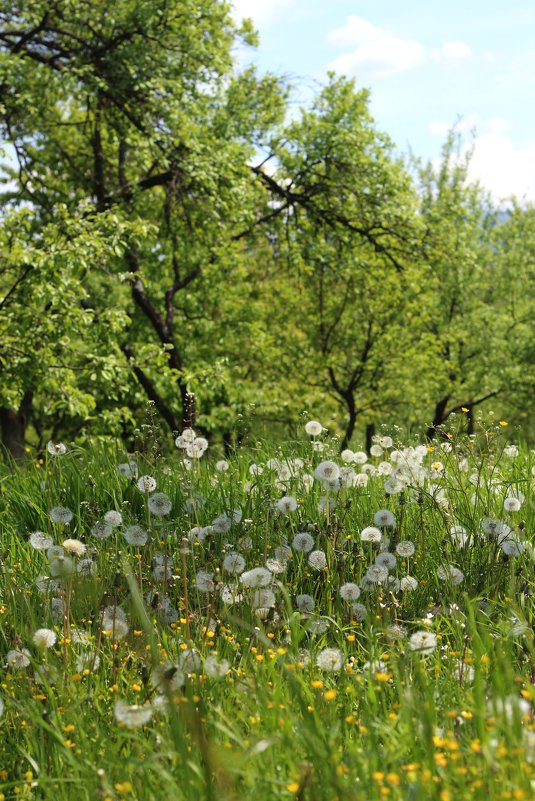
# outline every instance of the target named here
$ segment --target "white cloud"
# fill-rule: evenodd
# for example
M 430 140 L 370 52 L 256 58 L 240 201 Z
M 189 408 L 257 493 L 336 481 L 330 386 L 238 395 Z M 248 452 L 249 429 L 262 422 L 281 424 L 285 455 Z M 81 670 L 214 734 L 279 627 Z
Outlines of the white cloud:
M 452 40 L 444 43 L 439 50 L 438 57 L 452 62 L 463 61 L 472 57 L 472 50 L 465 42 L 458 40 Z
M 487 124 L 488 130 L 495 133 L 502 133 L 506 131 L 511 130 L 512 127 L 511 123 L 504 119 L 499 117 L 494 117 L 489 120 Z
M 471 114 L 451 124 L 441 120 L 434 120 L 428 127 L 429 132 L 445 139 L 452 127 L 460 134 L 470 134 L 461 150 L 461 158 L 472 152 L 469 168 L 469 178 L 473 181 L 478 181 L 490 192 L 496 201 L 506 200 L 514 195 L 521 200 L 535 201 L 535 141 L 524 146 L 517 146 L 511 137 L 505 134 L 513 127 L 505 118 L 495 117 L 483 121 L 478 114 Z M 432 162 L 437 166 L 441 163 L 438 157 Z M 477 129 L 483 132 L 478 135 Z
M 524 147 L 516 147 L 510 137 L 502 133 L 490 132 L 475 139 L 473 156 L 470 165 L 470 177 L 481 182 L 492 194 L 498 200 L 504 199 L 515 194 L 519 199 L 535 201 L 535 141 Z
M 234 8 L 235 16 L 238 20 L 248 17 L 252 18 L 256 26 L 269 24 L 280 15 L 280 13 L 292 5 L 293 0 L 232 0 Z
M 341 54 L 328 67 L 340 73 L 349 74 L 361 69 L 376 77 L 383 77 L 416 68 L 432 60 L 450 64 L 466 60 L 472 56 L 472 51 L 466 43 L 456 40 L 443 43 L 439 49 L 429 47 L 413 39 L 400 37 L 389 31 L 376 25 L 361 17 L 349 16 L 345 25 L 328 33 L 328 42 L 337 47 L 350 49 Z

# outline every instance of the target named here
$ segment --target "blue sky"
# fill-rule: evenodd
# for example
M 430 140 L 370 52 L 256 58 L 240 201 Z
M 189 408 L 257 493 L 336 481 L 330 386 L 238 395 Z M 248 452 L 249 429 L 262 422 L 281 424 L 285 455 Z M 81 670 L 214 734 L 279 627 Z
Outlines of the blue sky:
M 483 182 L 497 199 L 513 195 L 535 201 L 535 2 L 531 0 L 509 0 L 508 4 L 494 0 L 426 0 L 280 0 L 234 0 L 237 16 L 251 16 L 261 36 L 259 50 L 247 52 L 244 57 L 262 69 L 287 75 L 293 83 L 297 97 L 306 102 L 319 84 L 324 82 L 328 68 L 356 78 L 358 85 L 371 89 L 371 109 L 378 126 L 392 137 L 399 152 L 406 153 L 410 147 L 415 154 L 426 159 L 437 158 L 448 130 L 458 119 L 469 143 L 475 130 L 475 147 L 471 174 Z

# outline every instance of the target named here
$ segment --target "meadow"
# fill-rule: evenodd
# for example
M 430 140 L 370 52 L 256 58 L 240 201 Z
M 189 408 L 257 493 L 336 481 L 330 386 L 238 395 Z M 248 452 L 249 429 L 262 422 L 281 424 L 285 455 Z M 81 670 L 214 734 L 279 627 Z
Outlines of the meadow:
M 145 430 L 141 448 L 131 454 L 104 448 L 87 451 L 50 442 L 45 456 L 1 473 L 0 673 L 0 798 L 99 801 L 181 799 L 307 799 L 318 801 L 388 799 L 530 799 L 535 785 L 535 666 L 533 628 L 533 452 L 506 442 L 506 421 L 493 423 L 470 438 L 452 432 L 433 444 L 403 444 L 378 434 L 369 453 L 340 449 L 316 421 L 309 421 L 302 435 L 278 448 L 259 443 L 223 459 L 211 454 L 204 439 L 185 429 L 172 452 Z

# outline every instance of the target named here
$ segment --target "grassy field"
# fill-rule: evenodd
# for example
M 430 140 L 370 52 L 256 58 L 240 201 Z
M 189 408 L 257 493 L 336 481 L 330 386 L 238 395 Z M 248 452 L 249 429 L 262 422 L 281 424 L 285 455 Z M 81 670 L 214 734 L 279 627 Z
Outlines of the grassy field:
M 57 801 L 200 799 L 306 799 L 312 801 L 529 799 L 535 796 L 535 664 L 533 622 L 534 548 L 533 453 L 505 444 L 506 425 L 497 423 L 471 439 L 452 434 L 432 448 L 379 437 L 370 454 L 343 452 L 310 425 L 299 440 L 273 449 L 261 444 L 221 461 L 187 430 L 172 453 L 152 441 L 137 453 L 89 452 L 58 446 L 23 469 L 3 469 L 0 487 L 1 562 L 0 583 L 0 799 L 53 799 Z

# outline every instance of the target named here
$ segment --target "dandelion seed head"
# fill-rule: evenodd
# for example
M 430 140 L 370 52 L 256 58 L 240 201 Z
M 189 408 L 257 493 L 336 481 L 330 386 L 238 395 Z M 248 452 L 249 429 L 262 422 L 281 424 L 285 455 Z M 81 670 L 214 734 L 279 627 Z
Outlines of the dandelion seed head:
M 8 668 L 16 670 L 23 669 L 30 665 L 30 653 L 27 649 L 21 648 L 23 649 L 13 649 L 8 652 L 6 658 Z
M 336 648 L 326 648 L 319 652 L 316 658 L 316 665 L 322 670 L 328 672 L 337 672 L 341 670 L 343 663 L 343 656 L 341 651 Z
M 313 550 L 309 555 L 308 560 L 308 564 L 315 570 L 320 571 L 327 567 L 327 561 L 325 553 L 321 550 Z
M 139 547 L 144 546 L 148 540 L 148 534 L 140 525 L 131 525 L 124 529 L 123 535 L 128 545 Z
M 226 659 L 218 658 L 214 655 L 210 655 L 205 658 L 203 668 L 205 675 L 216 680 L 223 679 L 230 669 L 230 664 Z
M 340 477 L 340 468 L 335 462 L 327 460 L 320 463 L 316 468 L 314 472 L 314 477 L 318 480 L 326 482 L 335 481 Z
M 393 513 L 386 509 L 382 509 L 375 513 L 374 518 L 374 522 L 376 526 L 383 528 L 396 526 L 396 519 Z
M 232 552 L 227 555 L 223 561 L 223 569 L 227 572 L 231 574 L 239 574 L 243 572 L 246 565 L 246 561 L 242 555 L 236 552 Z
M 126 463 L 122 463 L 118 465 L 118 469 L 120 473 L 123 477 L 136 479 L 138 476 L 138 464 L 134 461 L 130 461 Z
M 323 427 L 321 423 L 317 421 L 311 420 L 306 423 L 305 428 L 305 432 L 310 436 L 315 437 L 320 435 L 323 431 Z
M 122 524 L 122 514 L 114 510 L 112 510 L 105 513 L 104 518 L 104 522 L 112 526 L 112 528 L 116 528 Z
M 382 535 L 381 531 L 375 527 L 370 526 L 365 528 L 361 531 L 360 536 L 361 541 L 365 542 L 378 543 L 381 541 Z
M 339 590 L 339 593 L 342 599 L 347 602 L 351 602 L 355 601 L 360 597 L 361 591 L 358 585 L 354 583 L 349 582 L 342 585 Z
M 153 712 L 151 704 L 138 705 L 130 704 L 123 700 L 119 700 L 115 703 L 114 710 L 115 717 L 118 722 L 128 728 L 138 728 L 150 722 Z
M 435 649 L 437 645 L 437 637 L 434 633 L 424 630 L 419 630 L 421 631 L 414 632 L 409 639 L 409 645 L 412 650 L 421 654 L 422 655 L 427 655 L 432 653 Z
M 307 532 L 300 532 L 295 535 L 292 541 L 292 546 L 295 551 L 299 553 L 308 553 L 313 549 L 314 545 L 314 538 Z
M 81 557 L 86 553 L 87 547 L 84 543 L 77 539 L 67 539 L 63 541 L 62 546 L 65 552 L 69 553 L 77 557 Z
M 504 503 L 504 507 L 505 511 L 512 512 L 516 512 L 520 510 L 522 503 L 520 499 L 514 496 L 510 496 L 505 499 Z
M 311 595 L 307 594 L 302 594 L 297 596 L 296 600 L 296 604 L 297 608 L 300 612 L 307 613 L 313 613 L 315 609 L 315 603 L 314 599 Z
M 143 475 L 138 479 L 137 484 L 138 489 L 143 493 L 152 493 L 156 489 L 157 483 L 155 478 L 149 475 Z
M 113 528 L 111 524 L 107 522 L 103 521 L 97 521 L 91 530 L 91 534 L 98 539 L 102 540 L 106 539 L 111 536 L 113 532 Z
M 240 577 L 240 580 L 244 587 L 249 588 L 266 587 L 272 582 L 272 573 L 267 569 L 262 567 L 258 567 L 242 573 Z
M 53 539 L 49 536 L 42 532 L 38 531 L 30 534 L 29 540 L 30 546 L 36 550 L 46 550 L 53 545 Z
M 38 648 L 47 649 L 52 648 L 56 642 L 57 638 L 56 633 L 51 629 L 45 628 L 41 628 L 36 630 L 32 638 L 34 643 Z
M 161 492 L 156 492 L 150 496 L 147 503 L 150 510 L 153 514 L 160 517 L 168 515 L 171 511 L 172 507 L 172 502 L 166 494 Z
M 297 509 L 298 504 L 296 498 L 292 496 L 285 496 L 276 502 L 277 509 L 283 514 L 289 514 L 293 512 Z
M 404 540 L 399 542 L 396 547 L 396 552 L 400 557 L 405 558 L 410 558 L 415 552 L 415 548 L 414 543 L 408 540 Z
M 66 507 L 57 506 L 51 509 L 50 512 L 50 517 L 52 521 L 61 525 L 68 525 L 72 520 L 74 516 L 72 511 Z
M 195 584 L 198 591 L 204 593 L 210 593 L 214 591 L 216 586 L 214 580 L 214 574 L 209 572 L 203 571 L 198 571 L 195 578 Z
M 47 450 L 50 455 L 55 457 L 64 455 L 67 451 L 67 447 L 62 443 L 56 443 L 56 444 L 51 441 L 47 442 Z

